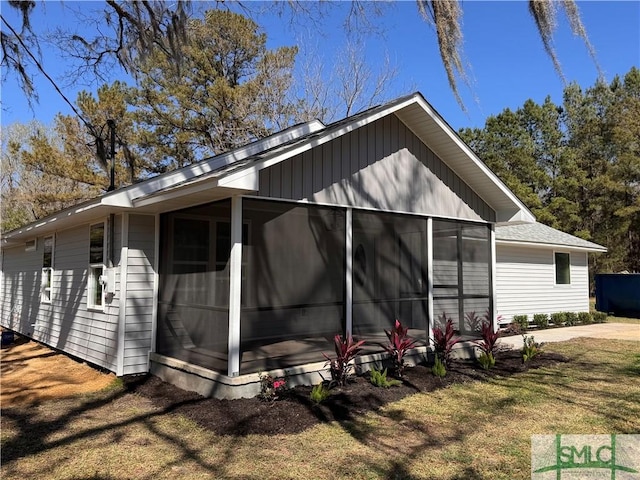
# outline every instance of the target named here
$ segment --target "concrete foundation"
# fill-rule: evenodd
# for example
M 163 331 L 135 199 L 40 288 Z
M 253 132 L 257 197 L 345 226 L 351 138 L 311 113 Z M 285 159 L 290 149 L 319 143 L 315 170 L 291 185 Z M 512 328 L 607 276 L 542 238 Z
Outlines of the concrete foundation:
M 180 360 L 155 353 L 150 353 L 150 373 L 169 383 L 173 384 L 182 389 L 196 392 L 202 396 L 225 399 L 250 398 L 260 394 L 260 373 L 254 373 L 232 377 Z M 300 385 L 313 385 L 331 378 L 326 362 L 318 362 L 309 364 L 264 372 L 274 377 L 282 377 L 287 376 L 289 387 Z M 354 366 L 357 373 L 363 373 L 374 367 L 383 368 L 390 365 L 388 354 L 383 352 L 374 354 L 358 356 L 354 361 Z M 410 351 L 405 358 L 405 363 L 411 366 L 431 360 L 432 347 L 420 347 Z M 457 344 L 452 354 L 456 358 L 475 358 L 473 343 L 467 341 Z

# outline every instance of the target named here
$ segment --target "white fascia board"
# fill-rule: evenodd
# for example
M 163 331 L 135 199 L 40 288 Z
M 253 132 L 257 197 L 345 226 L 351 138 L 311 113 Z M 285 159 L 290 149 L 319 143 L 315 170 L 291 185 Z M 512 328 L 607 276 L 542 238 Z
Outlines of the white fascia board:
M 13 243 L 11 239 L 18 238 L 17 242 L 21 242 L 26 235 L 39 235 L 43 232 L 49 231 L 49 227 L 56 228 L 63 228 L 68 225 L 68 220 L 72 217 L 88 213 L 92 210 L 102 206 L 99 202 L 91 202 L 93 203 L 84 204 L 76 208 L 67 209 L 45 218 L 40 221 L 34 222 L 16 230 L 11 231 L 7 234 L 2 235 L 2 245 L 9 245 Z
M 493 182 L 496 186 L 522 213 L 519 215 L 521 220 L 529 219 L 527 221 L 535 222 L 535 216 L 495 174 L 477 156 L 461 139 L 434 109 L 421 97 L 417 97 L 417 102 L 449 138 L 474 163 L 477 168 Z M 476 192 L 481 196 L 480 192 Z
M 143 207 L 163 202 L 169 200 L 194 194 L 217 187 L 217 178 L 211 178 L 195 183 L 190 183 L 186 185 L 181 184 L 169 189 L 159 191 L 133 200 L 133 206 L 138 207 Z
M 417 101 L 418 96 L 414 96 L 396 105 L 392 105 L 387 108 L 344 125 L 340 128 L 330 133 L 312 139 L 299 145 L 295 145 L 288 149 L 279 152 L 275 152 L 271 155 L 266 155 L 264 159 L 257 161 L 251 166 L 229 174 L 224 176 L 219 179 L 219 185 L 234 188 L 252 189 L 256 191 L 259 189 L 259 183 L 258 172 L 263 169 L 271 166 L 305 152 L 339 137 L 401 109 Z
M 578 251 L 596 253 L 603 253 L 609 251 L 605 248 L 585 247 L 562 244 L 519 241 L 511 240 L 500 240 L 496 239 L 496 245 L 505 245 L 526 247 L 562 250 Z

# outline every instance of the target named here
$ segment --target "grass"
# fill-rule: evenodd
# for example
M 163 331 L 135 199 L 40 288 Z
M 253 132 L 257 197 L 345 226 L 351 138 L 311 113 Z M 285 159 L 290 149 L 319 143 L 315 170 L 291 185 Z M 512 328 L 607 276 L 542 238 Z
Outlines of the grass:
M 580 338 L 568 342 L 548 344 L 545 349 L 565 354 L 572 361 L 506 378 L 497 378 L 489 382 L 463 384 L 428 394 L 417 394 L 344 424 L 325 424 L 296 435 L 231 437 L 216 436 L 185 417 L 156 409 L 144 398 L 121 393 L 117 387 L 93 395 L 66 400 L 45 402 L 35 407 L 2 411 L 2 479 L 44 478 L 51 479 L 213 479 L 316 479 L 530 479 L 530 438 L 532 434 L 575 433 L 637 433 L 640 429 L 640 359 L 637 342 Z

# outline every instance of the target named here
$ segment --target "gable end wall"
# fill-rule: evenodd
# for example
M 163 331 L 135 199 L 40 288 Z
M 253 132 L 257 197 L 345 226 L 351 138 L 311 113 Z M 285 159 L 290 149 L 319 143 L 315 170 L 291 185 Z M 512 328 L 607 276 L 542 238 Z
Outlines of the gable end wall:
M 389 115 L 320 146 L 260 171 L 258 196 L 308 201 L 384 210 L 426 214 L 473 220 L 495 221 L 495 212 L 411 131 L 394 115 Z

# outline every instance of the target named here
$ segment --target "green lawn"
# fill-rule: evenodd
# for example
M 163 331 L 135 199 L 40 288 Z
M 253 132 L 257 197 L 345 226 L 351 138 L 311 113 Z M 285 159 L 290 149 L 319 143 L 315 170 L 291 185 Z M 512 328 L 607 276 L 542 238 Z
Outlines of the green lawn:
M 506 378 L 498 378 L 486 383 L 461 384 L 429 394 L 416 394 L 349 423 L 322 425 L 296 435 L 232 437 L 218 437 L 182 417 L 156 409 L 144 398 L 123 394 L 117 389 L 88 397 L 46 403 L 22 410 L 2 411 L 2 479 L 13 479 L 245 479 L 530 479 L 530 438 L 532 434 L 577 433 L 636 433 L 640 431 L 640 350 L 638 342 L 579 338 L 565 343 L 547 344 L 544 348 L 567 355 L 572 361 Z

